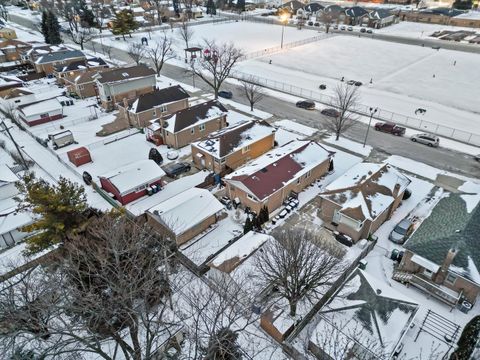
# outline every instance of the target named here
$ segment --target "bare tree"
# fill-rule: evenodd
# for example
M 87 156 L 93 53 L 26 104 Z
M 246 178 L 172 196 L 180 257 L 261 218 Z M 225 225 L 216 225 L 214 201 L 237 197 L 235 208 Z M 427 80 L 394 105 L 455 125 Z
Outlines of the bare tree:
M 135 43 L 131 43 L 128 48 L 127 53 L 137 65 L 140 64 L 141 60 L 143 60 L 146 54 L 146 50 L 144 46 L 141 44 Z
M 342 83 L 336 87 L 330 101 L 330 106 L 337 110 L 336 116 L 325 116 L 326 128 L 335 134 L 335 140 L 339 140 L 340 136 L 353 125 L 358 118 L 358 116 L 355 112 L 358 106 L 360 97 L 358 91 L 358 87 L 344 83 Z
M 165 4 L 164 0 L 151 0 L 155 9 L 157 17 L 157 23 L 158 25 L 162 25 L 162 19 L 165 8 Z
M 254 109 L 254 105 L 263 99 L 265 95 L 265 93 L 262 87 L 256 84 L 253 77 L 250 77 L 249 79 L 241 81 L 242 86 L 244 93 L 244 94 L 248 101 L 249 102 L 251 111 L 255 110 Z
M 94 15 L 96 23 L 97 23 L 99 28 L 101 34 L 106 19 L 111 15 L 111 11 L 110 10 L 105 4 L 105 0 L 93 0 L 92 3 L 92 11 Z
M 208 85 L 213 89 L 215 95 L 215 99 L 218 99 L 218 93 L 223 82 L 229 77 L 232 70 L 236 64 L 242 57 L 243 52 L 230 43 L 223 43 L 218 45 L 213 41 L 204 40 L 204 48 L 209 52 L 196 61 L 191 63 L 191 69 L 194 74 L 198 76 Z
M 0 321 L 3 325 L 0 344 L 4 354 L 11 354 L 16 347 L 36 349 L 39 356 L 55 359 L 64 359 L 68 353 L 91 353 L 108 360 L 117 358 L 120 351 L 123 358 L 135 360 L 151 359 L 163 339 L 178 329 L 178 324 L 169 309 L 170 285 L 164 269 L 168 263 L 170 244 L 164 237 L 151 232 L 147 227 L 132 222 L 125 217 L 109 215 L 91 219 L 85 229 L 64 242 L 55 266 L 47 270 L 38 268 L 24 276 L 20 285 L 17 278 L 12 278 L 0 288 Z
M 146 52 L 147 57 L 153 62 L 156 71 L 158 76 L 159 76 L 165 62 L 175 57 L 175 54 L 172 48 L 172 39 L 164 32 L 162 37 L 157 41 L 154 47 L 149 48 Z
M 329 33 L 329 31 L 333 18 L 330 12 L 321 11 L 321 13 L 318 18 L 321 24 L 322 23 L 324 25 L 326 34 L 327 33 Z
M 325 250 L 314 244 L 319 241 L 314 234 L 305 230 L 289 230 L 284 232 L 279 232 L 275 235 L 277 240 L 267 243 L 255 259 L 255 264 L 259 274 L 260 281 L 264 283 L 264 287 L 273 286 L 278 289 L 277 294 L 288 301 L 292 318 L 296 316 L 297 304 L 304 298 L 311 299 L 320 294 L 324 285 L 329 285 L 340 275 L 342 266 L 341 253 L 335 247 Z
M 179 34 L 182 39 L 184 40 L 185 44 L 185 48 L 189 48 L 190 41 L 191 41 L 194 35 L 194 30 L 189 26 L 187 22 L 183 21 L 181 25 L 178 29 Z
M 83 49 L 84 51 L 84 44 L 92 40 L 96 34 L 96 33 L 95 29 L 89 28 L 77 27 L 77 31 L 72 31 L 70 32 L 70 36 L 73 42 L 76 44 L 80 45 L 82 51 Z
M 102 43 L 101 45 L 101 49 L 103 54 L 108 56 L 109 60 L 112 60 L 112 54 L 113 48 L 106 45 Z

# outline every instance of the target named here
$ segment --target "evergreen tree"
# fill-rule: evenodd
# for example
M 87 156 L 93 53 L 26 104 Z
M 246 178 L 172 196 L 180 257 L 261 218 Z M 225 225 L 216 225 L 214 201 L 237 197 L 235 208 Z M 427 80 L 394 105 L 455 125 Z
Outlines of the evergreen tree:
M 115 14 L 115 17 L 112 23 L 112 33 L 115 35 L 121 35 L 125 41 L 125 35 L 129 35 L 131 38 L 131 32 L 135 31 L 140 25 L 135 21 L 133 13 L 131 10 L 123 10 Z
M 48 15 L 50 14 L 46 11 L 44 11 L 42 12 L 41 29 L 41 33 L 43 34 L 45 42 L 46 43 L 48 44 L 49 42 L 48 22 L 49 18 Z
M 76 13 L 79 14 L 80 19 L 82 27 L 92 27 L 96 26 L 95 16 L 94 15 L 92 11 L 88 8 L 86 2 L 83 0 L 79 0 L 81 1 L 76 2 L 75 7 Z
M 208 0 L 207 2 L 206 9 L 206 13 L 212 15 L 216 15 L 216 6 L 214 0 Z
M 84 215 L 88 207 L 84 187 L 76 184 L 65 178 L 61 177 L 57 184 L 53 185 L 42 179 L 37 179 L 33 173 L 27 173 L 16 186 L 22 195 L 14 199 L 18 202 L 18 211 L 25 211 L 34 214 L 36 220 L 31 224 L 23 227 L 21 231 L 32 233 L 34 234 L 27 239 L 27 251 L 30 253 L 36 253 L 45 249 L 55 244 L 59 244 L 65 240 L 66 236 L 86 221 Z
M 260 211 L 259 216 L 260 223 L 262 224 L 266 223 L 269 219 L 269 212 L 267 207 L 265 206 L 263 206 Z
M 57 45 L 63 42 L 62 41 L 60 31 L 60 27 L 57 16 L 51 11 L 49 11 L 47 17 L 47 28 L 49 44 L 56 45 Z
M 223 328 L 216 332 L 209 341 L 207 350 L 205 355 L 205 359 L 238 360 L 242 359 L 242 354 L 240 348 L 237 341 L 238 339 L 238 335 L 239 334 L 228 328 Z
M 245 10 L 245 0 L 237 0 L 236 8 L 237 8 L 239 12 L 244 12 Z
M 253 224 L 251 220 L 249 215 L 248 215 L 245 222 L 244 227 L 244 234 L 248 233 L 249 231 L 253 230 Z

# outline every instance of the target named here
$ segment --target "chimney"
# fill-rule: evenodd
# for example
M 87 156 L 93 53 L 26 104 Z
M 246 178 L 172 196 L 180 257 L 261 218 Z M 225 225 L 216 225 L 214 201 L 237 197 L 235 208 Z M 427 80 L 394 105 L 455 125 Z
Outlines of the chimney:
M 392 195 L 394 198 L 395 199 L 399 195 L 399 191 L 401 186 L 399 183 L 396 183 L 393 190 Z
M 456 249 L 451 248 L 447 253 L 443 262 L 436 276 L 435 277 L 435 283 L 439 284 L 443 284 L 443 283 L 447 276 L 448 272 L 448 270 L 454 259 L 457 253 Z

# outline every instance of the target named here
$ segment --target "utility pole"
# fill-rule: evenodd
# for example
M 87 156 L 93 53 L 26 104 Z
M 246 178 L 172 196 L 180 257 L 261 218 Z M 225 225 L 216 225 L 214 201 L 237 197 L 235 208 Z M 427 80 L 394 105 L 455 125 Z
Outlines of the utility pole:
M 28 168 L 27 164 L 20 148 L 14 139 L 9 130 L 9 129 L 5 123 L 3 119 L 1 123 L 4 129 L 7 133 L 11 140 L 14 144 L 20 157 L 22 157 L 21 158 L 26 171 Z
M 363 147 L 367 146 L 366 145 L 367 140 L 369 132 L 369 130 L 371 126 L 371 122 L 374 114 L 377 113 L 378 109 L 379 108 L 375 108 L 371 107 L 369 108 L 370 114 L 370 116 L 368 125 L 367 130 L 363 144 Z

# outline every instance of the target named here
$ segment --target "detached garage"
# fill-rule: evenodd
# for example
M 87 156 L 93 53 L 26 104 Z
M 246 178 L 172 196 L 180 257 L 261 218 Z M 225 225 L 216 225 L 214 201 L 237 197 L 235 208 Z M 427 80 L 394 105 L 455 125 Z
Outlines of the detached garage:
M 67 152 L 68 160 L 72 163 L 77 167 L 78 167 L 87 163 L 92 162 L 91 156 L 87 148 L 83 147 L 81 147 Z
M 63 110 L 62 106 L 58 100 L 55 98 L 31 104 L 25 105 L 20 105 L 18 108 L 19 115 L 22 120 L 30 126 L 34 126 L 63 118 Z

